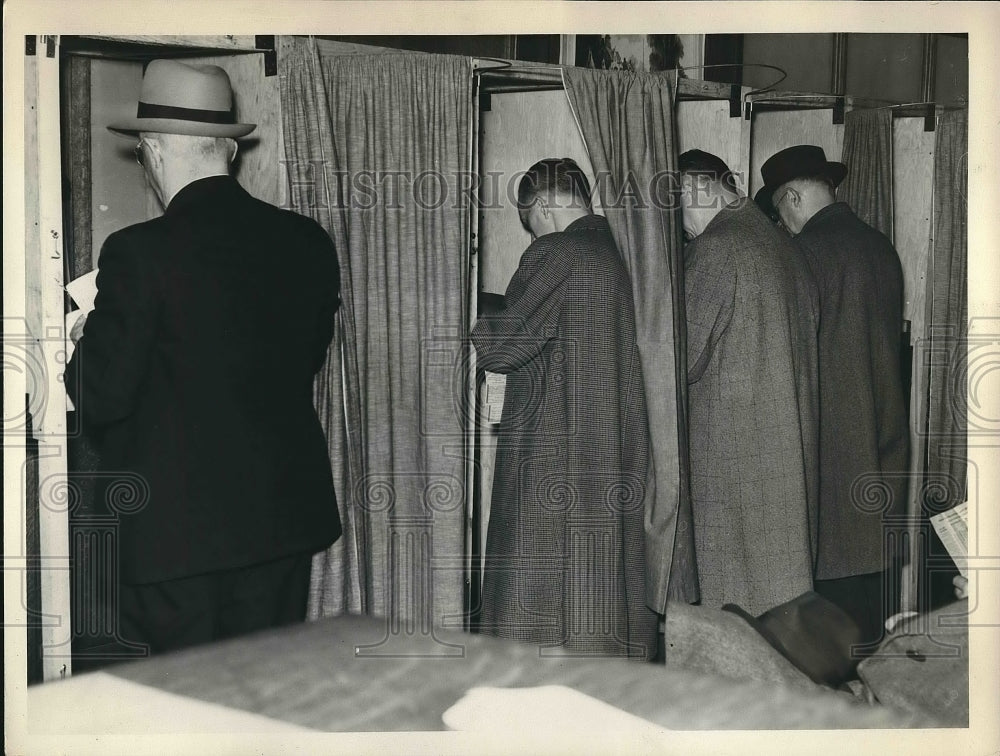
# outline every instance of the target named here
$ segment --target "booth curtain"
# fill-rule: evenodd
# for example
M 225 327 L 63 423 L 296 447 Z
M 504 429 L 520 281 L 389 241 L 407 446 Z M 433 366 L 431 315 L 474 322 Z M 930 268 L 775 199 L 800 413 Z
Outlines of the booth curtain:
M 948 355 L 948 359 L 929 359 L 928 443 L 927 458 L 928 482 L 941 481 L 946 485 L 933 487 L 946 499 L 934 503 L 937 510 L 948 509 L 966 499 L 967 447 L 967 398 L 968 322 L 967 285 L 968 111 L 960 110 L 943 113 L 938 119 L 935 137 L 933 246 L 927 288 L 930 355 Z
M 848 173 L 838 190 L 838 198 L 850 205 L 859 218 L 893 240 L 893 123 L 891 111 L 887 109 L 849 110 L 845 115 L 842 160 L 847 166 Z
M 462 628 L 464 576 L 465 490 L 463 403 L 468 372 L 463 335 L 468 318 L 466 298 L 469 279 L 470 200 L 460 189 L 471 168 L 472 78 L 470 62 L 458 57 L 412 54 L 320 56 L 313 39 L 284 39 L 279 54 L 279 81 L 287 175 L 287 207 L 316 219 L 331 234 L 339 254 L 342 282 L 335 340 L 315 384 L 315 403 L 327 436 L 344 531 L 340 540 L 314 560 L 309 609 L 310 619 L 351 611 L 383 616 L 427 629 L 430 623 Z
M 567 94 L 604 196 L 601 202 L 630 276 L 634 295 L 637 338 L 643 372 L 652 452 L 647 486 L 646 521 L 647 605 L 664 614 L 667 599 L 694 602 L 698 595 L 689 489 L 686 414 L 686 339 L 682 277 L 683 265 L 679 211 L 675 207 L 677 152 L 672 85 L 668 77 L 612 71 L 566 68 L 563 73 Z

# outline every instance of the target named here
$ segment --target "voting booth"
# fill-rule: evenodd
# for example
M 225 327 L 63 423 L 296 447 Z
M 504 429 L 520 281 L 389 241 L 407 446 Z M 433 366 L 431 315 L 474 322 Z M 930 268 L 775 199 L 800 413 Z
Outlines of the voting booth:
M 114 604 L 114 597 L 82 583 L 71 591 L 71 576 L 85 573 L 87 564 L 113 561 L 113 520 L 96 520 L 87 528 L 71 530 L 70 517 L 88 473 L 74 468 L 70 448 L 81 434 L 60 379 L 66 361 L 64 284 L 94 269 L 102 243 L 113 230 L 157 216 L 161 211 L 132 153 L 133 144 L 108 132 L 103 126 L 134 107 L 146 60 L 171 56 L 224 67 L 236 92 L 236 120 L 259 124 L 241 144 L 235 177 L 253 196 L 281 205 L 287 193 L 275 37 L 36 37 L 27 38 L 24 61 L 25 103 L 24 174 L 38 179 L 26 182 L 24 201 L 26 256 L 24 279 L 27 302 L 21 335 L 28 386 L 24 430 L 25 507 L 22 511 L 26 536 L 25 563 L 40 565 L 27 573 L 27 610 L 37 620 L 28 629 L 40 679 L 55 680 L 72 672 L 70 645 L 74 630 L 115 635 L 114 616 L 98 609 Z M 596 178 L 562 83 L 559 67 L 484 59 L 470 61 L 476 82 L 476 129 L 471 150 L 480 185 L 470 241 L 471 271 L 466 290 L 471 328 L 482 298 L 502 295 L 530 238 L 520 225 L 515 203 L 518 173 L 545 157 L 573 157 L 594 182 Z M 841 158 L 844 112 L 871 103 L 823 94 L 756 92 L 744 87 L 680 77 L 675 77 L 678 150 L 701 149 L 718 155 L 731 167 L 741 190 L 752 196 L 761 185 L 760 164 L 783 147 L 802 143 L 822 145 L 829 161 Z M 894 242 L 904 266 L 907 345 L 926 337 L 925 297 L 931 242 L 935 107 L 901 109 L 894 123 Z M 468 415 L 466 447 L 466 549 L 469 625 L 474 626 L 490 507 L 496 426 L 502 401 L 503 380 L 491 379 L 479 388 L 471 378 L 462 389 L 476 410 Z M 926 388 L 915 371 L 911 382 L 910 411 L 914 434 L 925 405 Z M 328 54 L 378 51 L 374 48 L 323 41 Z M 915 605 L 916 568 L 906 582 L 904 604 Z M 911 491 L 909 511 L 913 517 L 921 510 L 916 491 Z M 915 454 L 910 472 L 919 473 L 921 463 Z

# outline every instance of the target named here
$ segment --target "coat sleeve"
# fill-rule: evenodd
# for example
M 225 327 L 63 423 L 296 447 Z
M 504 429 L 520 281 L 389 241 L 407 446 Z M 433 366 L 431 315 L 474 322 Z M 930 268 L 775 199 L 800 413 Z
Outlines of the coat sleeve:
M 122 235 L 114 234 L 105 242 L 100 257 L 95 308 L 87 317 L 82 335 L 66 370 L 66 388 L 76 407 L 88 421 L 97 425 L 105 425 L 125 418 L 133 411 L 151 359 L 159 304 L 151 270 L 142 250 L 125 244 Z
M 685 268 L 685 287 L 687 334 L 688 383 L 695 383 L 702 377 L 710 361 L 718 342 L 732 321 L 736 283 L 736 274 L 728 253 L 721 253 L 716 249 L 698 247 L 694 241 L 695 246 L 688 255 Z
M 566 285 L 572 269 L 571 261 L 560 246 L 553 244 L 532 274 L 521 282 L 516 291 L 508 291 L 506 308 L 500 313 L 479 318 L 472 332 L 472 340 L 476 348 L 478 369 L 504 374 L 512 372 L 531 361 L 540 353 L 546 342 L 557 336 L 559 318 L 565 295 Z M 525 278 L 521 269 L 515 275 L 515 281 Z
M 317 230 L 322 236 L 320 243 L 324 252 L 323 261 L 323 280 L 326 286 L 319 311 L 315 330 L 313 368 L 314 375 L 324 364 L 329 346 L 333 337 L 336 314 L 341 304 L 340 291 L 341 280 L 339 262 L 335 247 L 325 230 L 317 226 Z

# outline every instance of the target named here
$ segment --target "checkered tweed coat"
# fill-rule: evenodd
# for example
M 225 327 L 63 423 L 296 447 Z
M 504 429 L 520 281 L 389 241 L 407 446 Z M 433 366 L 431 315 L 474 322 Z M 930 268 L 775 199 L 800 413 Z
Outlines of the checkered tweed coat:
M 818 436 L 817 355 L 818 299 L 815 283 L 804 259 L 791 238 L 778 229 L 752 202 L 744 199 L 721 210 L 685 251 L 691 478 L 695 540 L 702 605 L 715 607 L 734 602 L 755 616 L 811 589 L 818 487 Z
M 833 203 L 815 214 L 796 237 L 817 280 L 822 308 L 819 334 L 820 386 L 820 494 L 817 579 L 833 579 L 880 571 L 888 567 L 883 540 L 883 518 L 905 512 L 909 444 L 908 426 L 899 357 L 902 328 L 903 279 L 899 257 L 888 238 L 859 219 L 845 203 Z
M 564 232 L 544 235 L 527 248 L 505 294 L 505 311 L 479 320 L 472 333 L 480 369 L 507 374 L 487 541 L 481 622 L 482 633 L 555 647 L 573 654 L 646 658 L 655 651 L 656 615 L 644 605 L 643 517 L 649 441 L 641 371 L 636 344 L 632 296 L 629 279 L 605 218 L 591 215 L 574 221 Z

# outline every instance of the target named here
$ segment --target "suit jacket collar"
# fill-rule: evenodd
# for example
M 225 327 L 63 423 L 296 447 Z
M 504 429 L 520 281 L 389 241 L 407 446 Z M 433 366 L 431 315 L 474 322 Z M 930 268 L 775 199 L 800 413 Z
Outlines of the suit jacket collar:
M 172 215 L 182 211 L 189 207 L 215 202 L 220 194 L 246 193 L 233 177 L 226 175 L 218 175 L 198 179 L 188 184 L 175 194 L 165 211 L 165 215 Z
M 722 208 L 708 223 L 702 233 L 703 234 L 707 233 L 710 229 L 720 226 L 726 223 L 730 220 L 749 213 L 753 213 L 757 208 L 756 204 L 746 196 L 741 196 Z
M 803 233 L 824 223 L 827 219 L 831 219 L 846 214 L 854 213 L 846 202 L 835 202 L 816 212 L 803 226 L 799 233 Z
M 610 233 L 610 228 L 606 217 L 590 214 L 575 220 L 564 229 L 564 232 L 590 230 L 598 230 Z

